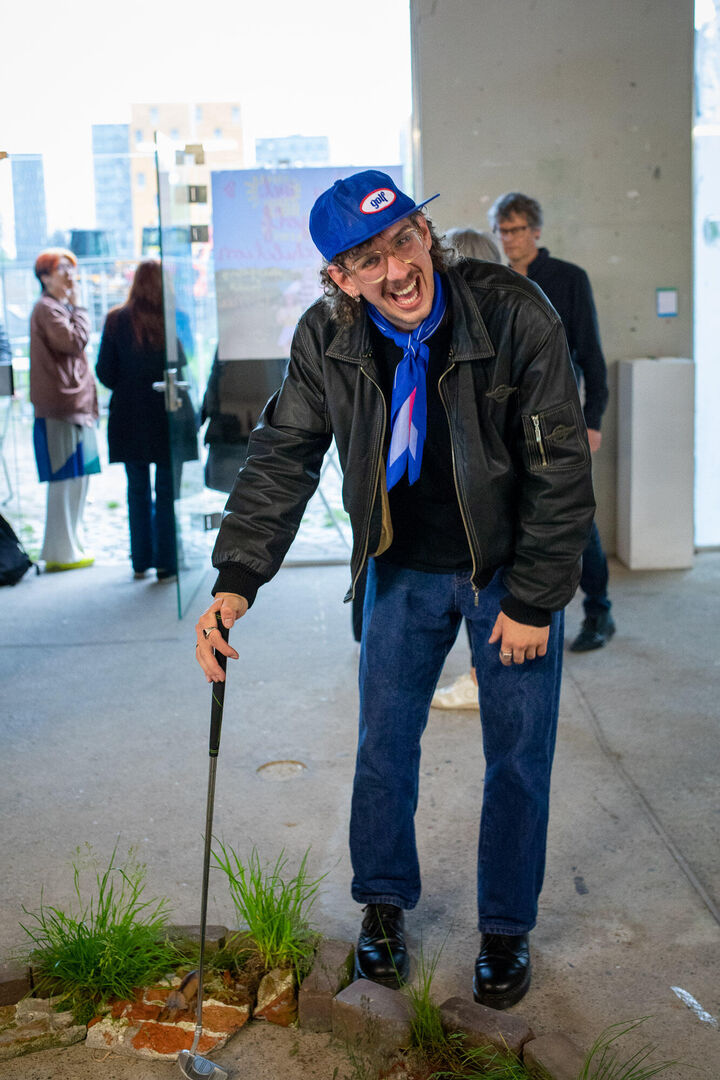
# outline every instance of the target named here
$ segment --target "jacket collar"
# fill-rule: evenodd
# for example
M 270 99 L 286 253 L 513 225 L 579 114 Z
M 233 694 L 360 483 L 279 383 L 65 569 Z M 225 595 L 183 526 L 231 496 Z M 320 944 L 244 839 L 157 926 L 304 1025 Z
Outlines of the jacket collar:
M 488 359 L 496 354 L 472 292 L 464 278 L 456 269 L 451 267 L 444 275 L 447 288 L 449 313 L 452 320 L 452 331 L 450 355 L 453 362 Z M 369 318 L 363 305 L 361 315 L 351 324 L 340 329 L 332 340 L 325 355 L 331 358 L 359 364 L 367 368 L 374 367 Z

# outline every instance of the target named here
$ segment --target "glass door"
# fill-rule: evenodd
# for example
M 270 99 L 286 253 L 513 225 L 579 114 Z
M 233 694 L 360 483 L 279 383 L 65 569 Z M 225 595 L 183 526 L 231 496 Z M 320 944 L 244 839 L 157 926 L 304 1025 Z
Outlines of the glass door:
M 221 506 L 208 505 L 201 461 L 198 434 L 201 412 L 200 400 L 217 342 L 217 323 L 210 249 L 207 198 L 209 178 L 201 145 L 185 146 L 157 132 L 156 142 L 159 218 L 157 253 L 161 259 L 166 336 L 166 376 L 155 388 L 164 395 L 169 425 L 170 454 L 175 486 L 174 510 L 177 559 L 177 597 L 179 618 L 184 616 L 204 581 L 209 585 L 210 555 Z M 149 237 L 146 253 L 150 253 L 153 237 Z

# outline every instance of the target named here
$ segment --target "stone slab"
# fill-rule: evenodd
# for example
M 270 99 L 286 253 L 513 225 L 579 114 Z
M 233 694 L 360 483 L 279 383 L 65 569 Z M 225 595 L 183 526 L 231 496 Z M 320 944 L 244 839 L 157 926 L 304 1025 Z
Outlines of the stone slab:
M 523 1062 L 532 1077 L 542 1080 L 548 1075 L 554 1080 L 576 1080 L 584 1063 L 585 1056 L 577 1045 L 565 1035 L 557 1031 L 533 1039 L 526 1044 L 523 1051 Z
M 9 961 L 0 965 L 0 1006 L 14 1005 L 32 991 L 29 965 Z
M 318 947 L 312 970 L 303 981 L 298 996 L 298 1011 L 300 1028 L 316 1032 L 332 1031 L 332 1004 L 334 996 L 347 986 L 351 979 L 354 948 L 352 943 L 331 939 L 324 939 Z
M 468 1046 L 485 1046 L 490 1045 L 502 1051 L 506 1050 L 519 1055 L 525 1043 L 533 1037 L 533 1033 L 527 1022 L 521 1017 L 498 1011 L 461 997 L 453 997 L 446 1000 L 440 1007 L 443 1025 L 448 1032 L 462 1032 L 466 1034 Z
M 362 1049 L 371 1049 L 380 1056 L 392 1054 L 400 1047 L 408 1044 L 411 1030 L 411 1006 L 407 997 L 399 991 L 379 985 L 368 980 L 356 980 L 335 996 L 332 1007 L 333 1036 Z

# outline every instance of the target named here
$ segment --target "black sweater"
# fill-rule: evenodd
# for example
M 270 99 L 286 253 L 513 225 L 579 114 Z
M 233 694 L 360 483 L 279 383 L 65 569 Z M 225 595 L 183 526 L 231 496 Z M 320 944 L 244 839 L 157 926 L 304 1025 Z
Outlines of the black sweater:
M 575 264 L 551 257 L 547 248 L 542 247 L 527 269 L 527 276 L 541 288 L 560 316 L 566 333 L 572 361 L 577 373 L 581 374 L 584 382 L 584 414 L 588 429 L 600 430 L 602 417 L 608 401 L 607 372 L 601 346 L 596 311 L 589 279 L 585 271 Z

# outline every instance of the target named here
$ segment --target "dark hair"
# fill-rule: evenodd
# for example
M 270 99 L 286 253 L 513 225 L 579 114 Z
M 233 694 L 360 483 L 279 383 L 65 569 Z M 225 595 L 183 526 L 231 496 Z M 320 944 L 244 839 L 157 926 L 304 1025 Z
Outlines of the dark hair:
M 343 268 L 346 260 L 351 260 L 358 254 L 365 249 L 370 241 L 366 242 L 341 253 L 332 260 L 324 260 L 319 274 L 326 305 L 332 317 L 344 325 L 348 325 L 355 321 L 361 309 L 361 305 L 341 290 L 328 274 L 328 266 L 335 265 Z M 456 253 L 444 243 L 444 238 L 436 232 L 431 220 L 419 210 L 409 216 L 409 220 L 417 224 L 422 217 L 425 221 L 431 237 L 430 254 L 434 270 L 443 272 L 456 261 Z
M 77 266 L 78 259 L 73 252 L 67 249 L 59 248 L 49 248 L 40 253 L 37 258 L 34 265 L 34 273 L 44 290 L 44 285 L 43 278 L 54 273 L 63 258 L 67 259 L 73 266 Z
M 500 221 L 506 220 L 514 214 L 524 215 L 530 228 L 537 229 L 542 228 L 543 220 L 542 209 L 538 201 L 528 196 L 518 192 L 508 192 L 498 197 L 488 211 L 488 219 L 492 228 L 496 228 Z
M 127 301 L 122 307 L 128 312 L 136 339 L 141 346 L 158 349 L 164 347 L 165 341 L 161 263 L 154 259 L 140 261 L 136 269 Z
M 491 234 L 487 232 L 477 230 L 472 227 L 450 229 L 445 235 L 445 240 L 462 256 L 486 261 L 501 262 L 502 256 Z

